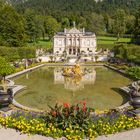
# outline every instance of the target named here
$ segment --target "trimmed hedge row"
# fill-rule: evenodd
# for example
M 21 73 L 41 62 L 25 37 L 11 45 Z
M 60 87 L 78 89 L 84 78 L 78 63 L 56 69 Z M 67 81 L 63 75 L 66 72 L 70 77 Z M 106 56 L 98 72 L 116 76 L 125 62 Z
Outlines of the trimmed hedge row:
M 20 60 L 26 58 L 35 58 L 36 54 L 36 49 L 33 47 L 20 47 L 16 48 L 10 47 L 6 47 L 0 46 L 0 56 L 4 57 L 5 59 L 11 62 L 11 61 Z

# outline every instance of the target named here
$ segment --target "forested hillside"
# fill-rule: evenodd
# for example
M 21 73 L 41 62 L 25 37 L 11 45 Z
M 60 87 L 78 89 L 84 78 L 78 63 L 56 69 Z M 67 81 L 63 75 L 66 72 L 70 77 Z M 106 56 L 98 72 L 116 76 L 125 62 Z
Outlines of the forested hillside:
M 114 31 L 116 27 L 115 27 L 114 23 L 118 15 L 123 15 L 124 24 L 126 24 L 126 28 L 124 32 L 127 34 L 131 34 L 133 31 L 134 21 L 137 8 L 140 3 L 140 0 L 98 0 L 98 3 L 94 0 L 21 0 L 23 1 L 15 0 L 11 0 L 11 1 L 17 10 L 21 13 L 25 13 L 25 12 L 28 8 L 32 9 L 38 14 L 45 16 L 51 16 L 56 19 L 56 20 L 62 24 L 62 28 L 70 26 L 72 26 L 72 22 L 75 21 L 78 27 L 84 27 L 89 30 L 93 31 L 97 33 L 103 33 L 106 31 L 109 33 L 114 33 L 117 31 Z
M 126 12 L 131 13 L 135 12 L 137 6 L 139 5 L 140 1 L 140 0 L 104 0 L 102 1 L 98 0 L 98 2 L 97 2 L 94 0 L 8 0 L 10 1 L 20 10 L 24 10 L 27 8 L 32 8 L 36 10 L 41 12 L 43 14 L 59 14 L 59 13 L 63 14 L 74 13 L 76 12 L 81 14 L 84 12 L 95 12 L 99 13 L 106 12 L 111 15 L 116 10 L 119 8 L 122 9 L 124 9 Z
M 139 39 L 132 39 L 136 42 L 139 42 L 140 29 L 140 25 L 139 21 L 140 17 L 140 10 L 139 6 L 140 4 L 140 0 L 105 0 L 96 2 L 95 0 L 0 0 L 0 41 L 0 45 L 19 46 L 24 46 L 25 43 L 30 42 L 35 42 L 41 37 L 43 38 L 48 37 L 50 40 L 56 32 L 64 29 L 65 28 L 69 28 L 73 26 L 73 21 L 76 21 L 76 28 L 83 28 L 83 27 L 87 30 L 93 31 L 98 35 L 104 34 L 106 35 L 110 34 L 114 36 L 120 37 L 124 35 L 133 36 Z

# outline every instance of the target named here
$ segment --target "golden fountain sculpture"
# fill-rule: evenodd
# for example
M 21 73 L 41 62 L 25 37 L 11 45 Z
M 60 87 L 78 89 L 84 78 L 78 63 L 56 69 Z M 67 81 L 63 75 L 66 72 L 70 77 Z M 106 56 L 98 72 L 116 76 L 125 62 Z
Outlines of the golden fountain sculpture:
M 83 72 L 82 72 L 79 64 L 77 64 L 72 67 L 67 67 L 63 69 L 63 71 L 62 75 L 68 77 L 82 77 L 84 75 Z

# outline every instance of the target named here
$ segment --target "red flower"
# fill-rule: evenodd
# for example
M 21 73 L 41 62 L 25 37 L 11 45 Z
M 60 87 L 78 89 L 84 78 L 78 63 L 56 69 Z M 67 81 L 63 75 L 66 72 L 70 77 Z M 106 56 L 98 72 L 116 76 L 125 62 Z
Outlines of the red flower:
M 86 100 L 83 101 L 83 106 L 86 106 Z
M 80 105 L 81 104 L 84 106 L 86 106 L 87 101 L 85 99 L 84 101 L 80 101 Z
M 65 103 L 63 104 L 64 108 L 70 108 L 70 105 L 67 103 Z
M 86 112 L 86 108 L 87 107 L 83 106 L 82 111 L 85 112 Z

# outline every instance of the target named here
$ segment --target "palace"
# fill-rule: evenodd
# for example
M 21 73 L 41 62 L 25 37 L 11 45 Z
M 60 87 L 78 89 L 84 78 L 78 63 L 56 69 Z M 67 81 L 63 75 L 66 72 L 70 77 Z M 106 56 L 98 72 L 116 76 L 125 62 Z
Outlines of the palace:
M 64 29 L 64 32 L 59 32 L 54 36 L 53 49 L 53 53 L 59 55 L 61 55 L 65 53 L 69 56 L 78 56 L 78 55 L 83 53 L 84 54 L 91 55 L 89 54 L 94 54 L 96 50 L 96 37 L 95 33 L 91 32 L 86 32 L 84 28 L 79 30 L 75 26 L 71 29 Z

